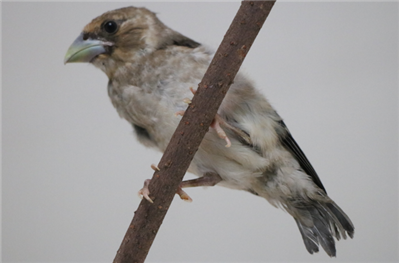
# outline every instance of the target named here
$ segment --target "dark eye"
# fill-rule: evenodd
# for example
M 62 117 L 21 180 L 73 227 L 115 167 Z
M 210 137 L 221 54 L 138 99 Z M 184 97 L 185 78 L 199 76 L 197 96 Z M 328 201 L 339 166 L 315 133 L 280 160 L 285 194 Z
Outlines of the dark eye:
M 107 33 L 111 34 L 116 32 L 118 28 L 118 26 L 116 22 L 114 21 L 108 21 L 103 24 L 103 28 Z

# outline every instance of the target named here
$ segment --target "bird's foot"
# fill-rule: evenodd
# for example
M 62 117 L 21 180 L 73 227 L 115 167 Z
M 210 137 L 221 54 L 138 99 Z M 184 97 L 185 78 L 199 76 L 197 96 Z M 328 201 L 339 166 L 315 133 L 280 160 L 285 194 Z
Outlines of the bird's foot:
M 231 146 L 231 142 L 230 140 L 223 129 L 222 129 L 220 125 L 221 123 L 225 123 L 222 119 L 217 113 L 215 116 L 215 117 L 212 122 L 210 126 L 212 128 L 216 131 L 219 137 L 220 138 L 225 140 L 226 142 L 226 146 L 224 147 L 229 147 Z
M 216 114 L 215 118 L 212 123 L 210 127 L 215 128 L 220 138 L 224 139 L 226 140 L 227 144 L 226 147 L 230 147 L 231 143 L 229 139 L 226 135 L 224 131 L 221 127 L 222 126 L 223 126 L 233 132 L 242 139 L 249 145 L 253 145 L 253 143 L 250 137 L 247 133 L 240 129 L 231 125 L 223 119 L 220 115 Z M 212 127 L 213 123 L 216 127 Z
M 150 202 L 151 203 L 153 203 L 153 201 L 149 196 L 150 192 L 148 186 L 151 180 L 149 179 L 148 179 L 144 181 L 144 185 L 143 188 L 138 191 L 138 194 L 140 198 L 144 198 Z
M 182 189 L 179 185 L 178 191 L 177 189 L 176 194 L 178 194 L 182 200 L 189 202 L 192 202 L 192 200 L 190 196 L 182 190 Z M 160 171 L 160 168 L 157 168 L 159 167 L 153 164 L 151 164 L 151 168 L 155 171 Z M 147 186 L 148 195 L 149 193 L 148 187 Z M 145 181 L 149 181 L 151 180 L 147 180 Z
M 180 187 L 181 188 L 193 187 L 206 186 L 213 186 L 222 181 L 222 179 L 219 174 L 210 172 L 207 172 L 201 177 L 194 179 L 181 182 Z
M 191 104 L 192 100 L 189 98 L 185 98 L 184 97 L 183 102 L 187 104 Z M 193 95 L 197 92 L 196 91 L 194 88 L 191 87 L 189 88 Z
M 216 131 L 219 138 L 224 139 L 226 142 L 226 146 L 224 147 L 229 147 L 231 146 L 231 142 L 230 140 L 223 129 L 221 128 L 220 124 L 225 122 L 223 121 L 221 121 L 221 117 L 217 114 L 216 115 L 212 122 L 210 126 L 212 128 Z M 179 111 L 175 113 L 175 116 L 183 116 L 185 112 L 186 111 Z
M 184 191 L 183 191 L 181 187 L 179 186 L 176 192 L 176 194 L 178 194 L 181 199 L 187 202 L 191 202 L 193 201 L 191 197 Z
M 220 138 L 225 140 L 226 142 L 226 146 L 224 147 L 229 147 L 231 146 L 231 142 L 230 140 L 223 129 L 222 129 L 220 125 L 221 123 L 226 125 L 229 126 L 217 113 L 216 115 L 212 122 L 210 126 L 211 128 L 215 129 L 215 130 Z M 177 111 L 175 114 L 176 118 L 178 116 L 183 116 L 185 112 L 185 111 L 181 110 L 183 111 Z M 191 103 L 191 99 L 187 98 L 184 98 L 183 100 L 186 104 L 190 104 Z M 194 94 L 196 93 L 196 90 L 194 88 L 190 87 L 190 91 Z
M 148 186 L 151 180 L 150 179 L 146 179 L 148 180 L 145 180 L 143 188 L 138 191 L 138 194 L 140 198 L 144 198 L 150 202 L 151 203 L 153 203 L 153 200 L 149 197 L 150 193 Z M 176 192 L 182 200 L 189 202 L 191 202 L 193 201 L 191 197 L 184 191 L 183 191 L 181 187 L 179 186 Z M 157 168 L 156 166 L 155 168 Z
M 151 164 L 151 168 L 155 171 L 160 171 L 160 168 L 157 168 L 159 167 L 154 164 Z
M 193 202 L 192 198 L 181 188 L 191 187 L 206 186 L 213 186 L 222 181 L 222 179 L 218 174 L 214 173 L 205 173 L 203 176 L 198 178 L 181 182 L 176 192 L 182 200 L 189 202 Z M 147 200 L 151 203 L 153 203 L 152 199 L 149 197 L 150 193 L 148 186 L 151 180 L 147 179 L 144 183 L 144 187 L 138 192 L 139 196 L 146 199 Z
M 192 100 L 189 98 L 185 98 L 184 97 L 183 102 L 187 104 L 191 104 Z M 193 95 L 197 92 L 196 91 L 194 88 L 191 87 L 189 88 Z M 183 115 L 179 113 L 178 115 L 182 115 L 181 116 Z M 175 116 L 177 114 L 176 112 Z
M 174 114 L 177 118 L 177 116 L 183 116 L 185 112 L 186 111 L 180 110 L 182 111 L 178 111 Z

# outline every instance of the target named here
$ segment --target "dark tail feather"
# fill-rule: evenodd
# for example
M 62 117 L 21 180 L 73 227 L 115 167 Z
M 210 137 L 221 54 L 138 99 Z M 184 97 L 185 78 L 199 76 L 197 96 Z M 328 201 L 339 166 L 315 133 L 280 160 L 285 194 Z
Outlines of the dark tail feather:
M 347 233 L 352 239 L 354 232 L 354 227 L 352 223 L 345 213 L 333 202 L 323 203 L 316 201 L 302 201 L 300 202 L 296 201 L 295 204 L 291 203 L 287 210 L 293 215 L 302 236 L 306 248 L 310 254 L 318 252 L 319 250 L 318 246 L 321 245 L 327 254 L 331 257 L 336 257 L 336 251 L 334 237 L 339 240 L 341 236 L 345 239 Z
M 317 238 L 309 228 L 305 227 L 296 219 L 295 220 L 296 222 L 300 231 L 302 237 L 306 248 L 309 253 L 311 254 L 316 253 L 319 251 Z
M 334 203 L 327 203 L 326 205 L 330 210 L 336 217 L 342 226 L 349 236 L 351 238 L 353 238 L 354 234 L 354 228 L 353 224 L 347 215 Z

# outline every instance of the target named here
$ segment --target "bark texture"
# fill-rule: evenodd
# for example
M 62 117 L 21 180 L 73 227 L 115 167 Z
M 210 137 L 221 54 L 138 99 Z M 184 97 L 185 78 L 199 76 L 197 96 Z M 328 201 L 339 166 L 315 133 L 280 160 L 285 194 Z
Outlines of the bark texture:
M 115 258 L 113 263 L 140 263 L 144 262 L 149 250 L 172 201 L 177 189 L 185 174 L 223 99 L 264 22 L 273 6 L 275 1 L 243 1 L 233 21 L 216 53 L 193 98 L 170 141 L 158 166 L 161 170 L 155 172 L 149 186 L 150 196 L 155 203 L 151 203 L 144 199 L 141 202 L 127 231 Z

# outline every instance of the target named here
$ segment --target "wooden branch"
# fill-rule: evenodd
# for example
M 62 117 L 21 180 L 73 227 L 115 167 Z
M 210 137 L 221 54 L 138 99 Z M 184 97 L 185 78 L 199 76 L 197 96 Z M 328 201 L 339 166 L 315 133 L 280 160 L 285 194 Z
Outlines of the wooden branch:
M 275 1 L 243 1 L 233 21 L 215 55 L 194 96 L 191 103 L 187 109 L 170 141 L 158 166 L 161 170 L 155 172 L 149 186 L 150 196 L 155 203 L 151 203 L 144 199 L 141 202 L 129 227 L 115 258 L 113 263 L 142 263 L 145 259 L 179 185 L 185 174 L 222 101 L 252 44 L 273 6 Z

